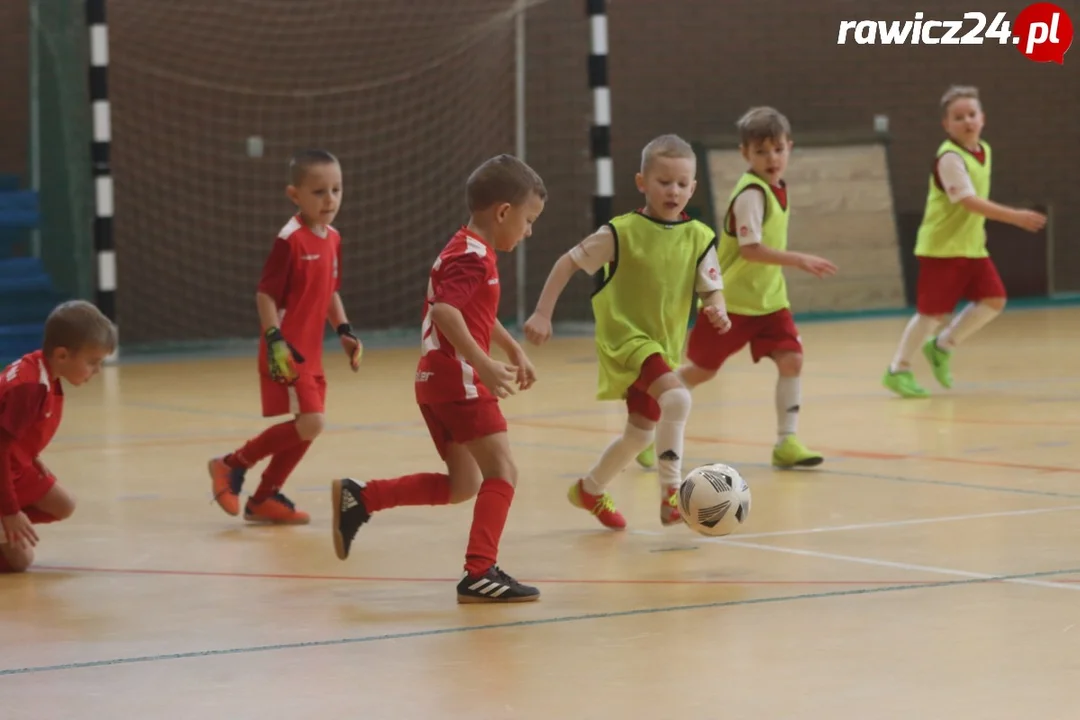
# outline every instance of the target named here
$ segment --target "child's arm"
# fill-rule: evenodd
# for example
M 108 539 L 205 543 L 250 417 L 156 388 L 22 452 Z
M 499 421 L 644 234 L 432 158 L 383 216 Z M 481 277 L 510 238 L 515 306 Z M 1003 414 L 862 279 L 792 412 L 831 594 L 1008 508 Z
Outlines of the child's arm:
M 726 311 L 726 304 L 723 292 L 722 270 L 719 264 L 715 243 L 708 250 L 698 265 L 695 289 L 702 301 L 702 308 L 706 317 L 718 332 L 725 333 L 730 329 L 731 323 Z
M 327 319 L 338 335 L 342 346 L 350 361 L 350 366 L 354 372 L 358 371 L 363 348 L 361 341 L 354 333 L 348 320 L 339 292 L 337 290 L 332 294 L 328 310 Z
M 335 291 L 331 297 L 328 309 L 327 319 L 329 323 L 335 330 L 341 325 L 349 323 L 339 292 Z
M 270 375 L 275 381 L 290 384 L 299 376 L 295 363 L 303 362 L 303 358 L 287 342 L 283 337 L 278 326 L 280 321 L 279 310 L 277 298 L 285 297 L 291 268 L 291 248 L 287 241 L 278 239 L 266 261 L 256 294 L 256 305 L 262 332 L 266 339 L 267 349 L 267 365 Z
M 492 332 L 492 341 L 511 359 L 517 355 L 523 353 L 521 346 L 505 327 L 496 319 Z
M 269 295 L 261 291 L 256 293 L 256 304 L 258 315 L 260 321 L 261 331 L 265 334 L 269 329 L 277 328 L 279 323 L 279 312 L 277 302 Z
M 21 386 L 7 396 L 2 418 L 0 418 L 0 521 L 6 541 L 16 548 L 25 547 L 33 547 L 38 542 L 38 536 L 27 516 L 21 510 L 14 486 L 14 479 L 11 475 L 11 449 L 23 424 L 27 422 L 27 418 L 36 417 L 40 406 L 40 396 L 30 395 L 33 391 Z M 35 391 L 42 386 L 35 386 Z
M 535 368 L 526 355 L 525 351 L 512 335 L 505 328 L 497 319 L 493 328 L 492 339 L 494 343 L 501 348 L 510 361 L 517 369 L 517 380 L 519 389 L 524 390 L 528 389 L 535 383 L 536 377 Z
M 963 159 L 956 152 L 947 152 L 937 160 L 937 177 L 951 202 L 959 204 L 969 211 L 983 216 L 990 220 L 1011 224 L 1032 232 L 1039 230 L 1046 224 L 1046 218 L 1041 213 L 1009 207 L 989 200 L 978 197 Z
M 1009 207 L 992 201 L 974 196 L 969 196 L 959 201 L 968 211 L 985 216 L 987 219 L 1014 225 L 1030 232 L 1035 232 L 1043 228 L 1046 223 L 1046 216 L 1036 211 Z
M 433 323 L 467 363 L 475 369 L 483 383 L 499 398 L 514 394 L 513 383 L 517 376 L 517 368 L 496 361 L 484 352 L 472 336 L 460 311 L 452 305 L 442 302 L 435 302 L 429 312 Z
M 766 246 L 761 242 L 765 203 L 764 192 L 756 188 L 749 188 L 737 196 L 732 208 L 741 257 L 749 262 L 795 267 L 820 277 L 836 273 L 836 266 L 823 258 L 803 253 L 776 250 Z
M 538 345 L 549 339 L 552 333 L 551 321 L 557 301 L 569 281 L 578 270 L 583 270 L 590 274 L 594 274 L 615 258 L 615 238 L 610 229 L 606 225 L 586 238 L 556 261 L 545 283 L 533 314 L 526 323 L 524 328 L 527 340 Z
M 820 278 L 835 273 L 837 269 L 835 265 L 826 259 L 809 254 L 787 251 L 778 251 L 758 243 L 757 244 L 740 246 L 740 254 L 746 261 L 795 267 L 810 273 Z
M 478 289 L 487 281 L 487 269 L 479 257 L 470 253 L 452 259 L 442 266 L 441 279 L 436 288 L 428 316 L 438 331 L 442 333 L 463 359 L 476 371 L 484 385 L 499 398 L 514 394 L 513 385 L 518 369 L 493 359 L 482 349 L 473 337 L 459 308 L 469 306 Z M 492 326 L 493 337 L 498 331 Z

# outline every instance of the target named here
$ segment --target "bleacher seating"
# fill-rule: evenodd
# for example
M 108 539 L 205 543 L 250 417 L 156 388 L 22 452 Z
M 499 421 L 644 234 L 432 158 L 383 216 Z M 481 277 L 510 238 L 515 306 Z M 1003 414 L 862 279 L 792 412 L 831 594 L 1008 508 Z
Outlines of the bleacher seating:
M 41 219 L 37 192 L 20 189 L 18 176 L 0 175 L 0 367 L 40 345 L 44 320 L 52 308 L 63 299 L 39 259 L 32 256 L 30 244 L 31 231 L 40 226 Z

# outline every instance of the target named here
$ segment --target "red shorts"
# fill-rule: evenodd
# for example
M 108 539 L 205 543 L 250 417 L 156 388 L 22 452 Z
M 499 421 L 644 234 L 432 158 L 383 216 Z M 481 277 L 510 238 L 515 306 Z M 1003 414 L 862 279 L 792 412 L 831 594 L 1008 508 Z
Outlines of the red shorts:
M 441 458 L 445 460 L 448 446 L 452 443 L 464 444 L 491 435 L 507 431 L 507 424 L 495 397 L 487 396 L 475 399 L 426 404 L 419 405 L 421 411 L 432 439 Z
M 704 313 L 700 312 L 690 336 L 686 356 L 701 369 L 717 371 L 725 361 L 749 343 L 753 362 L 757 362 L 778 352 L 788 351 L 801 353 L 803 349 L 797 328 L 792 315 L 788 308 L 764 315 L 756 316 L 728 314 L 732 324 L 728 332 L 723 334 L 718 333 Z
M 932 316 L 952 313 L 961 299 L 977 302 L 987 298 L 1006 297 L 1006 289 L 991 258 L 971 258 L 961 257 L 941 258 L 920 256 L 917 286 L 917 310 L 919 314 Z
M 325 376 L 302 374 L 292 386 L 276 382 L 268 376 L 260 374 L 260 381 L 263 417 L 273 417 L 287 414 L 294 415 L 302 413 L 323 413 L 325 408 L 326 383 Z
M 627 390 L 626 401 L 628 412 L 634 414 L 638 414 L 653 422 L 660 421 L 660 408 L 656 400 L 649 395 L 647 391 L 651 384 L 664 375 L 674 371 L 658 352 L 646 358 L 641 367 L 638 378 Z
M 41 465 L 34 464 L 29 466 L 13 468 L 13 484 L 16 497 L 20 508 L 23 509 L 36 504 L 43 499 L 56 483 L 56 478 Z

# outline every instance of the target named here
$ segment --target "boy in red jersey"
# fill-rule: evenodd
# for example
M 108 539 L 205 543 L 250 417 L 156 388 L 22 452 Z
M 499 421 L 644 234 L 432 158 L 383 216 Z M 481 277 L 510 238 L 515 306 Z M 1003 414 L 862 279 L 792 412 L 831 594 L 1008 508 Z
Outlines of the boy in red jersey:
M 38 457 L 54 436 L 62 419 L 64 396 L 61 379 L 75 386 L 82 385 L 98 373 L 104 360 L 115 350 L 117 339 L 115 326 L 92 304 L 80 300 L 60 304 L 46 319 L 42 349 L 28 354 L 5 368 L 0 376 L 0 521 L 4 531 L 0 541 L 0 572 L 23 572 L 32 564 L 38 536 L 33 526 L 66 519 L 74 512 L 75 501 L 58 483 Z
M 331 225 L 340 207 L 342 192 L 342 170 L 335 156 L 322 150 L 306 150 L 292 157 L 287 195 L 299 211 L 281 230 L 266 262 L 255 299 L 263 333 L 260 343 L 259 367 L 263 417 L 291 414 L 295 418 L 272 426 L 233 452 L 208 462 L 214 497 L 224 512 L 234 516 L 239 513 L 239 496 L 247 470 L 264 458 L 272 457 L 257 489 L 244 506 L 244 517 L 246 521 L 283 524 L 307 524 L 310 518 L 279 491 L 323 428 L 326 387 L 322 364 L 324 323 L 334 326 L 354 371 L 358 368 L 362 345 L 353 333 L 340 299 L 340 234 Z
M 539 599 L 539 589 L 519 583 L 496 565 L 499 542 L 515 490 L 517 476 L 498 399 L 515 393 L 514 382 L 523 391 L 535 382 L 535 371 L 521 347 L 496 318 L 500 294 L 496 250 L 511 252 L 521 240 L 531 235 L 532 226 L 543 210 L 547 193 L 541 178 L 527 165 L 513 156 L 501 155 L 484 162 L 468 177 L 466 196 L 471 219 L 450 240 L 431 268 L 422 327 L 422 352 L 415 378 L 416 399 L 435 445 L 446 466 L 446 473 L 422 473 L 390 479 L 359 482 L 349 478 L 332 481 L 333 537 L 337 557 L 345 560 L 357 531 L 376 512 L 399 506 L 457 504 L 476 497 L 463 574 L 457 588 L 458 603 L 525 602 Z M 501 348 L 512 364 L 499 363 L 488 355 L 491 341 Z

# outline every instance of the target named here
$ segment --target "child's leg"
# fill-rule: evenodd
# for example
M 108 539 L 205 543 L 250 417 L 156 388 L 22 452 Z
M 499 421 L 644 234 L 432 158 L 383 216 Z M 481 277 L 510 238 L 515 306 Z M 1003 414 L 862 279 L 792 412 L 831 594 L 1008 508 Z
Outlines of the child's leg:
M 684 447 L 685 426 L 690 414 L 692 403 L 690 391 L 683 385 L 675 372 L 670 372 L 655 380 L 648 389 L 648 394 L 655 399 L 660 409 L 660 417 L 655 429 L 655 440 L 658 457 L 658 472 L 662 495 L 665 499 L 677 491 L 682 479 L 681 472 Z
M 678 369 L 679 376 L 685 386 L 692 390 L 696 385 L 701 384 L 715 376 L 715 370 L 711 372 L 697 367 L 691 362 Z M 687 325 L 689 332 L 684 343 L 683 354 L 687 352 L 695 328 L 699 319 L 707 321 L 704 316 L 702 303 L 699 298 L 692 306 Z M 637 455 L 636 460 L 639 465 L 644 468 L 652 468 L 656 463 L 655 446 L 651 443 Z
M 267 500 L 275 495 L 306 452 L 311 442 L 323 430 L 326 384 L 322 376 L 302 375 L 292 386 L 277 383 L 266 377 L 260 377 L 263 413 L 267 418 L 290 413 L 295 418 L 270 427 L 232 453 L 209 461 L 209 469 L 215 501 L 230 515 L 239 515 L 239 495 L 248 469 L 267 457 L 273 458 L 253 499 L 245 507 L 245 519 L 257 521 L 303 524 L 309 521 L 305 513 L 296 510 L 292 503 L 282 496 L 267 504 Z
M 920 347 L 924 347 L 928 337 L 935 333 L 955 307 L 963 292 L 964 284 L 963 271 L 965 258 L 941 258 L 919 257 L 919 273 L 916 292 L 916 312 L 907 325 L 902 335 L 893 359 L 882 379 L 883 386 L 902 397 L 911 398 L 926 397 L 930 393 L 916 381 L 911 369 L 911 362 Z
M 373 513 L 399 506 L 438 505 L 463 502 L 477 495 L 484 478 L 471 453 L 457 438 L 469 439 L 477 433 L 505 433 L 506 425 L 495 398 L 484 398 L 479 400 L 420 405 L 420 409 L 440 457 L 446 462 L 447 473 L 421 473 L 389 479 L 360 482 L 347 478 L 332 482 L 331 496 L 334 518 L 333 524 L 335 548 L 340 559 L 347 558 L 353 539 L 360 527 L 368 521 Z
M 285 447 L 274 452 L 257 489 L 245 505 L 244 518 L 250 522 L 265 522 L 283 524 L 306 524 L 311 520 L 307 513 L 297 509 L 291 500 L 280 492 L 288 478 L 307 452 L 315 438 L 320 435 L 325 425 L 325 416 L 320 412 L 307 412 L 297 415 L 294 424 L 300 442 Z
M 727 333 L 719 333 L 701 310 L 689 337 L 686 351 L 687 361 L 678 371 L 680 379 L 685 386 L 691 389 L 712 379 L 727 359 L 736 354 L 749 343 L 755 328 L 755 318 L 751 316 L 728 314 L 732 324 Z
M 5 542 L 0 541 L 0 574 L 17 573 L 21 573 L 27 571 L 32 564 L 34 559 L 34 552 L 32 547 L 13 547 Z
M 628 420 L 622 434 L 611 442 L 587 475 L 573 484 L 568 491 L 568 498 L 574 506 L 590 511 L 606 528 L 621 529 L 626 527 L 626 519 L 616 508 L 606 489 L 615 476 L 625 468 L 634 457 L 651 443 L 656 422 L 660 416 L 659 406 L 645 393 L 632 387 L 628 393 Z
M 361 482 L 348 478 L 333 481 L 331 488 L 331 500 L 334 517 L 332 525 L 335 550 L 339 559 L 347 559 L 355 535 L 374 513 L 401 506 L 440 505 L 459 503 L 475 497 L 483 479 L 474 459 L 465 447 L 451 441 L 447 438 L 443 443 L 439 443 L 439 450 L 446 463 L 448 473 L 418 473 L 390 479 L 380 479 Z
M 917 312 L 909 321 L 902 335 L 893 359 L 889 367 L 889 374 L 911 373 L 911 363 L 915 355 L 926 341 L 943 323 L 945 319 L 943 315 L 924 315 Z
M 719 333 L 704 314 L 704 309 L 698 311 L 696 320 L 693 325 L 686 344 L 687 361 L 677 371 L 678 378 L 684 386 L 690 390 L 712 379 L 726 360 L 741 350 L 749 341 L 748 329 L 754 319 L 746 316 L 730 315 L 732 326 L 727 333 Z M 637 457 L 638 463 L 645 467 L 651 467 L 654 463 L 655 449 L 650 446 Z
M 20 474 L 16 481 L 15 487 L 23 512 L 33 524 L 45 524 L 63 520 L 71 516 L 75 507 L 74 498 L 56 483 L 55 479 L 44 466 L 36 463 Z M 31 546 L 14 547 L 6 543 L 4 538 L 0 536 L 0 573 L 25 572 L 31 565 L 34 558 L 34 551 Z
M 801 406 L 801 382 L 802 354 L 794 351 L 779 351 L 772 356 L 778 367 L 778 377 L 775 396 L 777 417 L 777 442 L 774 448 L 772 461 L 774 466 L 784 468 L 817 466 L 823 462 L 823 455 L 806 447 L 797 437 L 798 419 Z
M 591 495 L 602 495 L 616 475 L 626 467 L 638 452 L 652 441 L 656 418 L 631 411 L 628 415 L 627 423 L 622 434 L 613 440 L 605 449 L 595 464 L 581 480 L 582 488 Z
M 952 351 L 999 315 L 1006 305 L 1006 291 L 994 264 L 990 258 L 966 259 L 968 280 L 963 294 L 971 301 L 953 320 L 939 336 L 924 346 L 924 352 L 933 369 L 936 379 L 946 388 L 951 387 L 952 381 L 950 362 Z
M 568 498 L 574 506 L 590 511 L 606 528 L 621 529 L 626 526 L 626 519 L 616 508 L 606 488 L 618 473 L 622 471 L 634 456 L 648 447 L 654 431 L 665 416 L 663 410 L 665 405 L 670 406 L 666 416 L 670 423 L 664 427 L 663 435 L 657 434 L 657 443 L 661 448 L 661 468 L 662 520 L 666 525 L 680 520 L 675 505 L 670 502 L 672 493 L 670 477 L 673 471 L 677 479 L 681 463 L 682 445 L 680 428 L 685 426 L 685 418 L 678 426 L 679 402 L 674 398 L 681 393 L 665 394 L 665 390 L 676 389 L 684 394 L 688 404 L 689 393 L 681 384 L 675 374 L 659 354 L 655 354 L 644 360 L 638 379 L 627 391 L 628 421 L 621 436 L 612 441 L 587 475 L 572 485 L 568 492 Z M 678 443 L 672 440 L 671 433 L 673 429 L 679 431 Z M 673 484 L 677 492 L 678 480 Z M 663 402 L 657 398 L 663 394 Z
M 475 439 L 464 443 L 480 470 L 483 480 L 477 494 L 467 548 L 463 576 L 457 587 L 458 603 L 525 602 L 539 600 L 540 593 L 537 588 L 521 584 L 498 567 L 497 560 L 499 546 L 517 483 L 517 470 L 512 458 L 507 433 L 503 431 Z
M 34 524 L 46 524 L 65 520 L 73 514 L 75 507 L 75 500 L 68 492 L 54 481 L 48 492 L 39 500 L 24 508 L 23 511 Z
M 824 459 L 820 454 L 810 450 L 798 440 L 796 433 L 801 404 L 801 374 L 803 359 L 801 340 L 791 312 L 786 309 L 766 315 L 754 318 L 751 344 L 751 356 L 755 363 L 768 356 L 777 364 L 778 378 L 775 393 L 777 420 L 777 441 L 772 454 L 773 465 L 779 467 L 808 467 L 820 464 Z
M 1002 312 L 1006 304 L 1006 298 L 1002 297 L 983 299 L 977 302 L 969 303 L 938 336 L 936 342 L 937 346 L 944 350 L 951 351 L 984 327 Z

